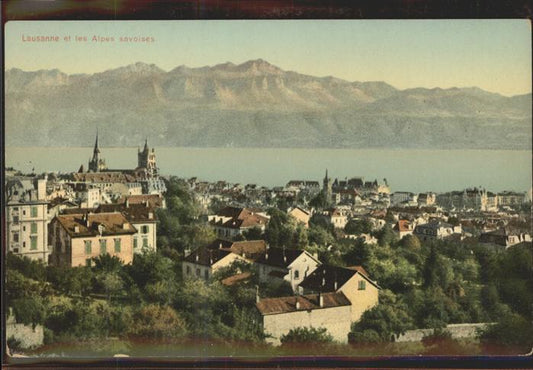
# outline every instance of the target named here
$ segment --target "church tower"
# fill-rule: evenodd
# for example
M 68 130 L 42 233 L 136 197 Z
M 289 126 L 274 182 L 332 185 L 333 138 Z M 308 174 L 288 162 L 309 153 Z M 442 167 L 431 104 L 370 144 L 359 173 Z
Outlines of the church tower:
M 147 144 L 147 140 L 146 138 L 144 147 L 142 151 L 138 150 L 138 167 L 146 169 L 148 175 L 152 177 L 157 176 L 157 169 L 155 151 L 152 147 L 151 152 Z
M 327 205 L 332 203 L 332 179 L 328 177 L 328 171 L 326 168 L 325 178 L 324 176 L 323 183 L 323 188 L 322 190 L 326 200 Z
M 91 172 L 99 172 L 107 169 L 104 159 L 100 158 L 100 151 L 98 147 L 98 133 L 97 131 L 95 145 L 93 151 L 93 155 L 91 159 L 89 159 L 88 167 L 88 171 Z

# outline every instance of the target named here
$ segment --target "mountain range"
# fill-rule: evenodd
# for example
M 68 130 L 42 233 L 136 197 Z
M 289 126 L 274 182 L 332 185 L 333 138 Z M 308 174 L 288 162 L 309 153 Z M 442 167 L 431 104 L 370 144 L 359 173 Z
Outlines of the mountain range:
M 418 88 L 399 90 L 384 82 L 351 82 L 333 77 L 315 77 L 281 69 L 259 58 L 237 65 L 228 63 L 198 68 L 179 66 L 167 72 L 152 64 L 138 63 L 93 74 L 66 74 L 56 69 L 29 72 L 14 68 L 5 72 L 5 145 L 13 146 L 90 146 L 98 127 L 102 146 L 138 146 L 147 137 L 153 146 L 241 147 L 411 148 L 474 149 L 531 149 L 532 94 L 507 97 L 475 88 Z

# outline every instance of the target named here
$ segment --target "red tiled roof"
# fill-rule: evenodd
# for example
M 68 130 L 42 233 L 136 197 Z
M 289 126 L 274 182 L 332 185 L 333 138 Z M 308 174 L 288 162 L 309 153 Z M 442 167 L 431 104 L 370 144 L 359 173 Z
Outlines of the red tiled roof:
M 399 220 L 396 224 L 394 228 L 394 230 L 401 232 L 410 231 L 412 231 L 411 223 L 407 220 Z
M 268 218 L 265 217 L 250 209 L 245 208 L 227 207 L 216 213 L 219 216 L 228 217 L 232 218 L 224 222 L 220 221 L 215 224 L 228 228 L 251 228 L 257 226 L 262 226 L 268 224 Z
M 102 236 L 131 234 L 135 234 L 137 231 L 133 225 L 120 213 L 99 213 L 97 214 L 90 213 L 86 214 L 77 214 L 59 215 L 55 218 L 63 227 L 71 237 L 91 237 L 100 235 L 100 231 L 102 231 Z
M 350 302 L 342 292 L 337 293 L 325 293 L 321 294 L 323 298 L 323 305 L 320 307 L 318 294 L 314 294 L 299 296 L 272 298 L 265 298 L 256 303 L 256 307 L 262 315 L 280 314 L 302 310 L 322 309 L 334 307 L 351 306 Z M 296 308 L 296 302 L 299 301 L 299 309 Z
M 221 280 L 221 283 L 226 286 L 231 286 L 240 282 L 245 281 L 251 277 L 251 273 L 249 272 L 245 272 L 243 273 L 237 274 Z
M 106 212 L 119 212 L 123 214 L 129 221 L 134 223 L 147 222 L 155 222 L 157 219 L 154 207 L 152 207 L 141 204 L 128 204 L 124 203 L 122 204 L 103 204 L 98 207 L 95 212 L 97 213 Z
M 157 194 L 144 194 L 142 195 L 138 195 L 122 196 L 118 201 L 118 203 L 126 203 L 127 200 L 130 205 L 135 204 L 146 204 L 147 201 L 150 207 L 159 208 L 163 206 L 163 197 Z

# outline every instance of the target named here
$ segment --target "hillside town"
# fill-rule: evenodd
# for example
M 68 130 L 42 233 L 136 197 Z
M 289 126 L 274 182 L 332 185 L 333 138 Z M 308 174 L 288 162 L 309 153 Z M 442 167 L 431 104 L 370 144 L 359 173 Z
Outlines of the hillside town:
M 171 336 L 201 335 L 198 325 L 209 326 L 210 319 L 225 325 L 214 337 L 239 338 L 241 331 L 258 334 L 255 339 L 278 346 L 289 342 L 291 338 L 302 331 L 338 343 L 375 343 L 400 339 L 410 330 L 434 329 L 433 336 L 457 324 L 496 323 L 504 313 L 517 320 L 528 320 L 529 281 L 514 277 L 520 298 L 500 278 L 509 271 L 487 272 L 487 268 L 501 262 L 500 268 L 513 268 L 519 255 L 531 255 L 531 192 L 493 191 L 477 186 L 443 193 L 412 193 L 406 189 L 392 190 L 387 180 L 370 180 L 360 176 L 340 178 L 326 170 L 323 180 L 290 179 L 286 184 L 270 188 L 254 184 L 238 184 L 224 180 L 209 182 L 196 178 L 185 179 L 159 174 L 155 149 L 149 147 L 147 139 L 139 150 L 136 169 L 111 169 L 100 148 L 97 137 L 86 167 L 83 163 L 75 173 L 22 174 L 14 169 L 5 170 L 5 249 L 8 255 L 7 297 L 16 325 L 44 326 L 44 341 L 67 340 L 69 328 L 59 325 L 57 297 L 65 297 L 74 308 L 79 297 L 90 306 L 103 300 L 109 313 L 125 302 L 141 302 L 127 325 L 113 327 L 114 335 L 154 335 L 159 329 Z M 210 304 L 209 320 L 201 316 L 203 291 L 224 291 L 235 315 L 228 319 Z M 150 326 L 138 318 L 144 315 L 156 318 L 168 315 L 172 328 L 142 329 Z M 21 304 L 50 308 L 42 314 L 25 314 Z M 32 272 L 24 276 L 22 264 L 46 271 L 39 278 Z M 70 280 L 77 270 L 90 275 L 89 282 L 80 277 L 75 284 Z M 387 307 L 394 307 L 394 318 L 376 315 Z M 382 331 L 371 325 L 371 321 L 384 320 Z M 87 338 L 89 329 L 80 329 L 80 338 Z M 207 293 L 206 303 L 220 293 Z M 26 338 L 12 338 L 21 347 Z M 149 279 L 164 270 L 162 279 Z M 497 335 L 486 328 L 486 337 Z M 136 293 L 125 288 L 135 284 Z M 70 282 L 60 285 L 54 283 L 65 279 Z M 185 297 L 187 289 L 195 294 Z M 38 305 L 32 295 L 40 296 Z

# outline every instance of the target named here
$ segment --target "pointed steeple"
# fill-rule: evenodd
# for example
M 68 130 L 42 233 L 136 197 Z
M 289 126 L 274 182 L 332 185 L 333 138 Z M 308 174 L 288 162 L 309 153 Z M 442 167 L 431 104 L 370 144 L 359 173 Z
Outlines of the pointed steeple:
M 148 148 L 147 141 L 147 137 L 145 140 L 145 143 L 143 151 L 147 152 L 149 149 Z
M 100 153 L 98 146 L 98 130 L 97 128 L 96 137 L 95 144 L 93 152 L 94 154 L 99 153 Z

